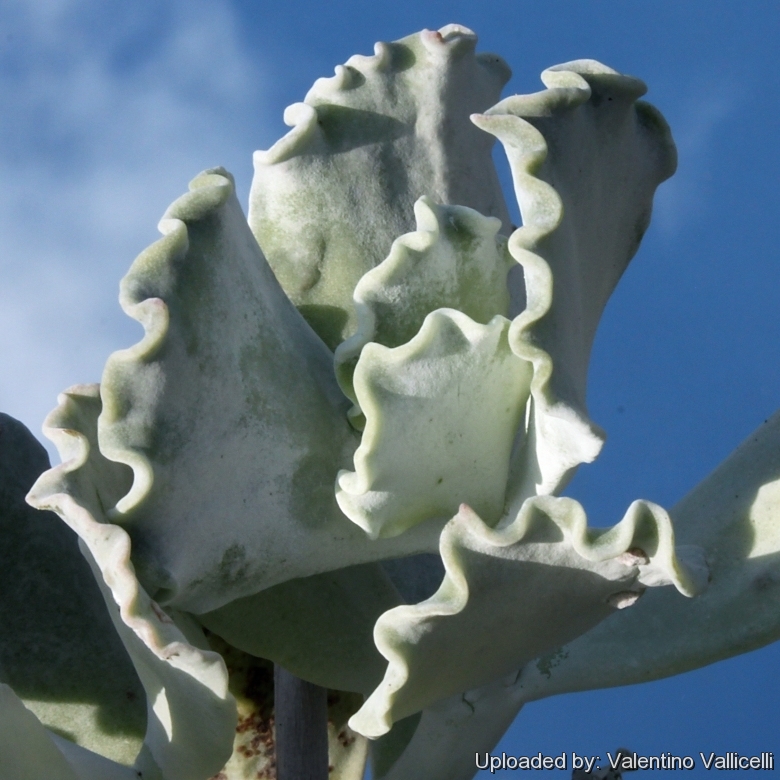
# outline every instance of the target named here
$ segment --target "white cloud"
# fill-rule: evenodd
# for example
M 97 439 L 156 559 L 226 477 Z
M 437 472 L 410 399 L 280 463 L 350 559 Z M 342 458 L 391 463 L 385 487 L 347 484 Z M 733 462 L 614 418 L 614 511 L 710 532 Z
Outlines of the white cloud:
M 667 237 L 677 236 L 687 222 L 701 212 L 709 196 L 710 169 L 713 164 L 712 145 L 721 131 L 721 126 L 739 106 L 740 98 L 736 89 L 722 81 L 716 84 L 701 84 L 676 117 L 668 117 L 678 150 L 679 162 L 677 173 L 659 188 L 654 205 L 654 222 Z
M 5 107 L 0 120 L 0 410 L 21 419 L 38 435 L 43 417 L 56 404 L 56 394 L 72 383 L 98 381 L 108 353 L 137 341 L 141 327 L 122 313 L 117 303 L 118 283 L 137 253 L 159 236 L 154 227 L 168 203 L 186 190 L 187 182 L 205 168 L 222 164 L 236 174 L 240 191 L 246 192 L 251 175 L 251 153 L 265 137 L 257 122 L 263 87 L 260 68 L 240 40 L 232 11 L 226 0 L 163 0 L 151 5 L 103 4 L 96 0 L 41 0 L 0 5 L 0 103 Z

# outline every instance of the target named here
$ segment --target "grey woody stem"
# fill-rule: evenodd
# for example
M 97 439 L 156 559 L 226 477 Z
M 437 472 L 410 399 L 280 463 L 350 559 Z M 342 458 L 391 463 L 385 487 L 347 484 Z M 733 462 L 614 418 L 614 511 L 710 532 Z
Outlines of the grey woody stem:
M 274 694 L 276 762 L 277 780 L 327 780 L 329 772 L 327 726 L 327 689 L 302 680 L 276 664 L 274 670 Z

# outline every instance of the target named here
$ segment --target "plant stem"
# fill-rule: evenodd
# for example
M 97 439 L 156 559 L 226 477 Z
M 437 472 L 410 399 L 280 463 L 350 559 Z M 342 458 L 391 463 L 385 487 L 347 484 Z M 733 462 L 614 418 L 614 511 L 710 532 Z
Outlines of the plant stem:
M 277 780 L 327 780 L 329 772 L 328 762 L 327 711 L 327 690 L 297 677 L 276 664 L 274 670 L 274 682 L 275 736 Z

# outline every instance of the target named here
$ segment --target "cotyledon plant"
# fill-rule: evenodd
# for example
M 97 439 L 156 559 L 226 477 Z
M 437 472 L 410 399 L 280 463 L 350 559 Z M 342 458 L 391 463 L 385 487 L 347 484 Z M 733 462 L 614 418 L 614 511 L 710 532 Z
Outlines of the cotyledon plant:
M 654 191 L 676 168 L 676 151 L 664 118 L 640 98 L 646 86 L 591 60 L 576 60 L 543 72 L 544 92 L 498 100 L 510 70 L 498 56 L 475 53 L 476 36 L 454 24 L 377 46 L 373 57 L 353 57 L 284 114 L 291 132 L 256 157 L 248 221 L 240 209 L 229 172 L 214 168 L 199 175 L 159 222 L 163 237 L 138 257 L 121 285 L 120 304 L 146 331 L 139 344 L 109 356 L 101 384 L 67 389 L 44 425 L 63 460 L 31 485 L 28 503 L 57 513 L 76 534 L 83 559 L 75 563 L 75 536 L 34 531 L 52 515 L 20 509 L 15 497 L 24 481 L 12 466 L 38 446 L 18 432 L 1 438 L 5 504 L 15 509 L 3 555 L 19 564 L 2 589 L 8 615 L 43 580 L 59 598 L 42 605 L 42 619 L 68 638 L 68 658 L 44 684 L 26 669 L 35 624 L 2 635 L 1 671 L 1 696 L 0 767 L 3 777 L 201 780 L 274 776 L 271 663 L 329 690 L 330 777 L 360 779 L 370 752 L 375 778 L 457 780 L 474 775 L 473 752 L 491 749 L 525 701 L 566 691 L 631 683 L 673 674 L 765 644 L 779 636 L 780 416 L 769 421 L 713 475 L 671 511 L 637 500 L 613 528 L 589 527 L 581 505 L 558 495 L 577 467 L 597 457 L 604 435 L 588 418 L 585 399 L 589 355 L 601 313 L 648 225 Z M 523 225 L 511 225 L 491 157 L 495 137 L 507 152 Z M 70 588 L 82 593 L 83 610 L 65 607 Z M 108 637 L 104 607 L 121 642 Z

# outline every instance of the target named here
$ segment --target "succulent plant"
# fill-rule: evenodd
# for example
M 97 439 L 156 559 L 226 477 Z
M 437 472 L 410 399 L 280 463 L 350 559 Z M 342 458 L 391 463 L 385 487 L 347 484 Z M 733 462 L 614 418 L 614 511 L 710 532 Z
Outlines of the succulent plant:
M 612 528 L 589 526 L 582 506 L 560 494 L 577 467 L 597 457 L 604 434 L 588 417 L 585 394 L 589 354 L 602 311 L 648 226 L 655 188 L 676 169 L 675 143 L 660 113 L 640 99 L 645 84 L 589 59 L 546 69 L 541 93 L 498 100 L 510 70 L 497 55 L 475 54 L 476 38 L 468 29 L 453 25 L 377 46 L 373 57 L 353 57 L 284 113 L 291 131 L 266 152 L 257 152 L 248 220 L 238 204 L 229 172 L 205 170 L 162 217 L 162 238 L 138 257 L 121 283 L 120 304 L 146 331 L 140 343 L 109 356 L 100 385 L 70 387 L 44 425 L 63 462 L 46 471 L 41 452 L 20 481 L 12 465 L 38 446 L 7 421 L 1 438 L 5 557 L 20 564 L 2 594 L 8 615 L 41 580 L 58 598 L 41 604 L 36 622 L 2 638 L 1 675 L 29 706 L 4 684 L 0 763 L 4 777 L 198 779 L 273 776 L 272 663 L 328 691 L 330 777 L 361 778 L 370 752 L 375 778 L 457 780 L 474 775 L 473 753 L 491 749 L 524 702 L 565 691 L 625 684 L 675 674 L 777 639 L 779 417 L 773 418 L 669 514 L 653 503 L 636 500 Z M 49 681 L 30 686 L 30 637 L 59 627 L 69 639 L 49 689 L 57 703 L 36 703 Z M 512 226 L 491 157 L 496 137 L 507 152 L 523 225 Z M 46 514 L 20 508 L 19 497 L 29 487 L 28 502 Z M 75 716 L 85 701 L 101 718 Z

